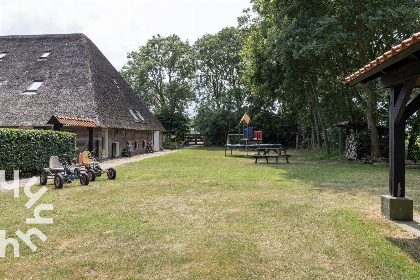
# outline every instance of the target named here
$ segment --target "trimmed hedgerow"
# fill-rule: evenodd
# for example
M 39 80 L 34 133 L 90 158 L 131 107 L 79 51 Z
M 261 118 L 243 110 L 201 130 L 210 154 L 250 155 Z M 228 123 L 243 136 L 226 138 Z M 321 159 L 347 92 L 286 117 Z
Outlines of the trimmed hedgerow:
M 25 177 L 39 174 L 41 168 L 48 166 L 50 156 L 56 155 L 61 159 L 65 159 L 69 163 L 74 159 L 76 152 L 76 135 L 73 133 L 44 130 L 27 130 L 0 128 L 0 170 L 6 170 L 6 179 L 13 179 L 14 170 L 19 170 L 20 177 Z

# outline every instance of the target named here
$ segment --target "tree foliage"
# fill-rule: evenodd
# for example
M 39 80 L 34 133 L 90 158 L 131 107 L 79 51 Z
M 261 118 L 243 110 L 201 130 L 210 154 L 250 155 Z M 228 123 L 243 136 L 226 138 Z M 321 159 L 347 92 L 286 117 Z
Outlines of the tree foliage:
M 341 120 L 350 120 L 355 117 L 355 112 L 363 110 L 370 129 L 373 156 L 377 156 L 378 138 L 376 127 L 378 122 L 378 110 L 380 103 L 384 101 L 375 83 L 353 90 L 345 89 L 341 83 L 341 78 L 366 64 L 403 39 L 418 31 L 418 22 L 419 8 L 416 0 L 404 0 L 403 3 L 392 0 L 379 1 L 373 0 L 362 1 L 358 0 L 347 1 L 307 0 L 286 1 L 282 0 L 254 0 L 253 14 L 249 13 L 244 25 L 250 31 L 243 52 L 246 64 L 245 74 L 244 78 L 254 94 L 266 96 L 280 101 L 298 109 L 299 119 L 307 128 L 301 127 L 305 130 L 309 130 L 320 149 L 321 138 L 328 153 L 330 149 L 328 128 Z
M 199 100 L 203 103 L 214 103 L 217 107 L 221 107 L 226 103 L 232 103 L 236 104 L 240 107 L 244 102 L 244 96 L 241 95 L 242 84 L 241 77 L 241 59 L 240 55 L 242 40 L 242 31 L 236 28 L 230 27 L 222 30 L 216 34 L 206 34 L 195 42 L 194 47 L 197 54 L 198 72 L 197 84 L 199 95 Z
M 178 133 L 185 128 L 187 120 L 183 117 L 187 103 L 195 98 L 197 114 L 193 121 L 194 125 L 213 144 L 224 144 L 227 133 L 236 133 L 240 117 L 246 112 L 250 115 L 255 129 L 263 129 L 263 138 L 268 142 L 280 142 L 286 145 L 292 145 L 295 132 L 309 136 L 311 146 L 329 153 L 333 147 L 342 152 L 344 135 L 334 124 L 348 119 L 368 122 L 373 157 L 380 155 L 377 124 L 387 125 L 387 92 L 379 90 L 377 81 L 351 88 L 344 87 L 341 79 L 363 66 L 419 30 L 420 9 L 417 0 L 293 0 L 251 0 L 253 6 L 239 20 L 239 28 L 226 28 L 215 34 L 206 34 L 190 46 L 188 42 L 183 42 L 175 35 L 164 38 L 159 36 L 153 38 L 136 52 L 129 53 L 129 63 L 123 68 L 122 73 L 143 100 L 157 115 L 171 133 Z M 410 135 L 412 144 L 418 131 L 412 128 Z
M 145 46 L 141 46 L 138 51 L 134 51 L 128 54 L 128 61 L 121 71 L 121 74 L 132 87 L 150 110 L 156 112 L 163 110 L 173 113 L 178 112 L 184 112 L 188 104 L 194 97 L 194 92 L 192 88 L 192 82 L 194 78 L 196 69 L 194 53 L 188 42 L 183 42 L 177 35 L 173 35 L 166 37 L 162 37 L 158 35 L 149 40 Z
M 166 37 L 162 37 L 158 35 L 149 40 L 145 46 L 140 47 L 138 51 L 134 51 L 128 54 L 128 62 L 121 71 L 121 74 L 132 87 L 148 108 L 155 113 L 157 117 L 169 133 L 175 135 L 179 138 L 188 128 L 189 120 L 185 116 L 188 105 L 190 101 L 194 100 L 195 96 L 193 87 L 196 70 L 195 54 L 192 48 L 188 42 L 183 42 L 177 35 L 173 35 Z

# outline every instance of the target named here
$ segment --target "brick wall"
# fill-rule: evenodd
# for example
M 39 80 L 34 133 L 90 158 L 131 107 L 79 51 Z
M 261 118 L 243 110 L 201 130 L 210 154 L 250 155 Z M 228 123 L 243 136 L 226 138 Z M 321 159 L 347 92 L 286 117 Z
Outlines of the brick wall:
M 142 131 L 134 130 L 122 129 L 108 128 L 108 152 L 109 150 L 108 158 L 112 158 L 112 143 L 119 143 L 119 147 L 118 156 L 121 156 L 121 151 L 127 142 L 133 146 L 134 154 L 142 154 L 146 152 L 146 148 L 147 142 L 152 141 L 153 133 L 152 131 Z M 137 145 L 135 144 L 138 140 Z
M 108 128 L 108 158 L 113 158 L 112 149 L 112 143 L 119 143 L 119 148 L 117 153 L 117 157 L 121 157 L 121 151 L 127 142 L 133 146 L 134 154 L 142 154 L 146 152 L 146 148 L 147 142 L 152 141 L 153 137 L 153 131 L 143 131 L 123 129 Z M 76 150 L 77 154 L 85 150 L 89 150 L 89 130 L 84 127 L 65 127 L 62 131 L 72 132 L 77 134 L 76 146 Z M 102 160 L 102 128 L 93 128 L 93 149 L 95 156 Z M 159 140 L 162 142 L 162 139 Z

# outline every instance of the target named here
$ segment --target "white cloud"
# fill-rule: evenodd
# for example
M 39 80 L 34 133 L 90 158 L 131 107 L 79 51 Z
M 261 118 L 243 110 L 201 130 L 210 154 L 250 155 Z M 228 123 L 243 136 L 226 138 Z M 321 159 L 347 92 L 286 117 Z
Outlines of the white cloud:
M 237 18 L 242 14 L 242 10 L 250 6 L 249 0 L 156 0 L 121 0 L 117 1 L 101 0 L 78 0 L 74 1 L 64 0 L 11 0 L 2 0 L 0 7 L 0 35 L 20 35 L 70 33 L 84 33 L 92 40 L 118 70 L 127 62 L 126 54 L 131 51 L 137 50 L 138 46 L 143 45 L 154 35 L 167 36 L 171 34 L 177 34 L 184 40 L 189 40 L 191 44 L 197 39 L 207 33 L 213 34 L 225 27 L 237 25 Z

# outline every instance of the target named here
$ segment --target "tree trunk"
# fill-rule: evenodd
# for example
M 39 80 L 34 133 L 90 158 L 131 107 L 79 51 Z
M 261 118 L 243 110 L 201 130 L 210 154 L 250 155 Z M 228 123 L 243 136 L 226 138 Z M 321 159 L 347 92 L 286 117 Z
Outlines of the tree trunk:
M 349 95 L 348 89 L 346 89 L 345 94 L 346 99 L 349 112 L 351 120 L 354 121 L 355 121 L 355 117 L 353 112 L 352 103 L 351 99 Z
M 374 83 L 370 83 L 367 88 L 368 97 L 366 109 L 366 114 L 368 123 L 368 127 L 370 136 L 371 144 L 371 154 L 372 158 L 376 158 L 380 157 L 379 138 L 377 127 L 377 122 L 376 113 L 377 107 L 376 92 L 376 88 Z
M 322 113 L 318 112 L 320 119 L 321 126 L 323 131 L 324 141 L 326 149 L 326 153 L 329 154 L 331 153 L 329 141 L 329 139 L 326 126 L 321 116 L 321 114 Z
M 312 104 L 310 104 L 310 115 L 309 115 L 311 126 L 311 149 L 314 149 L 317 145 L 318 144 L 317 140 L 319 135 L 318 130 L 317 121 L 315 120 L 316 116 L 315 116 Z
M 315 127 L 316 135 L 316 142 L 318 151 L 322 151 L 322 143 L 321 143 L 319 127 L 317 118 L 317 114 L 316 110 L 313 110 L 313 115 Z
M 376 113 L 377 107 L 377 98 L 376 85 L 374 81 L 368 83 L 366 87 L 367 99 L 365 110 L 367 119 L 369 132 L 370 136 L 371 146 L 371 155 L 374 159 L 380 157 L 379 140 L 378 136 L 377 123 Z M 358 52 L 361 65 L 366 65 L 368 62 L 366 43 L 365 41 L 357 41 L 356 48 Z M 358 12 L 359 10 L 361 6 L 357 6 Z M 361 32 L 359 29 L 358 31 L 359 35 Z M 361 98 L 360 94 L 357 98 Z
M 326 127 L 322 117 L 321 110 L 320 112 L 318 97 L 315 86 L 313 83 L 312 79 L 308 76 L 308 79 L 311 85 L 312 89 L 314 103 L 315 107 L 315 111 L 318 115 L 321 126 L 323 131 L 324 141 L 326 149 L 326 153 L 329 154 L 331 153 L 330 149 L 329 140 Z M 322 147 L 317 147 L 321 150 Z M 317 132 L 318 137 L 319 136 L 319 132 Z M 316 114 L 315 116 L 315 121 L 316 119 Z M 320 145 L 320 140 L 318 145 Z
M 340 156 L 342 154 L 344 149 L 343 148 L 343 137 L 342 128 L 337 126 L 338 136 L 338 151 Z M 336 105 L 336 117 L 337 123 L 340 123 L 341 121 L 341 114 L 340 109 L 338 105 Z

